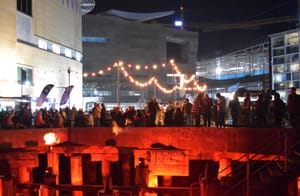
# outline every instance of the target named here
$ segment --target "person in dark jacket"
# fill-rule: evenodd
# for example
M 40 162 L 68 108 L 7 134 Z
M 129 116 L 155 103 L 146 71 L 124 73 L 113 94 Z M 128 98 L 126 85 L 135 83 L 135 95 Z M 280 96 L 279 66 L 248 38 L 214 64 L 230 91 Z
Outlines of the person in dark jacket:
M 148 104 L 149 120 L 150 126 L 155 126 L 155 124 L 156 112 L 160 109 L 156 98 L 155 95 Z
M 298 121 L 300 120 L 300 95 L 296 94 L 296 89 L 297 88 L 293 87 L 290 89 L 290 93 L 287 100 L 287 109 L 289 116 L 289 122 L 293 128 L 300 124 Z
M 273 108 L 274 125 L 276 127 L 280 127 L 278 128 L 282 127 L 282 121 L 285 116 L 286 112 L 286 105 L 280 97 L 280 95 L 279 93 L 275 93 L 273 105 L 272 110 Z

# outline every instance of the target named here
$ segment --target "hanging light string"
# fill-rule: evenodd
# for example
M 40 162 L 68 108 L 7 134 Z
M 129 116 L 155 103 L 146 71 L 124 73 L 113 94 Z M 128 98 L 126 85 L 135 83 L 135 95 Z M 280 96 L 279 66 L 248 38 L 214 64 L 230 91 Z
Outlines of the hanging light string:
M 123 75 L 130 83 L 134 84 L 139 87 L 145 87 L 149 86 L 153 84 L 154 85 L 160 90 L 165 93 L 169 94 L 172 93 L 177 90 L 193 91 L 202 91 L 202 92 L 206 90 L 207 86 L 204 84 L 199 85 L 198 81 L 195 80 L 195 74 L 194 74 L 187 79 L 184 78 L 184 74 L 180 71 L 174 60 L 170 60 L 170 64 L 173 71 L 179 76 L 181 76 L 181 79 L 183 83 L 182 86 L 180 86 L 176 85 L 170 88 L 163 87 L 155 76 L 152 76 L 149 80 L 145 82 L 141 82 L 136 79 L 127 71 L 125 66 L 124 65 L 123 61 L 121 61 L 115 62 L 113 66 L 108 66 L 106 70 L 108 72 L 112 71 L 112 67 L 115 68 L 119 69 Z M 101 70 L 97 72 L 99 75 L 103 75 L 105 73 Z M 187 85 L 192 83 L 194 87 L 184 87 L 184 85 Z M 154 64 L 152 69 L 157 69 L 158 65 Z M 89 74 L 85 73 L 84 73 L 83 77 L 88 77 Z M 133 66 L 129 63 L 126 67 L 130 68 Z M 92 72 L 91 76 L 96 76 L 96 73 Z M 149 69 L 147 65 L 144 65 L 145 69 Z M 166 67 L 166 63 L 165 65 L 163 62 L 162 67 Z M 136 64 L 136 68 L 140 68 L 140 66 Z

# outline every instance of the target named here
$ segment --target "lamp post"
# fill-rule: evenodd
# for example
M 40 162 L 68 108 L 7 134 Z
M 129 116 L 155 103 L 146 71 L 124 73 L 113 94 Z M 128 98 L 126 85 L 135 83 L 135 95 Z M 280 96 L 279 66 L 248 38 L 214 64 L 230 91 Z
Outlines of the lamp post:
M 70 87 L 70 79 L 71 69 L 69 66 L 67 71 L 68 75 L 68 87 Z M 69 102 L 68 100 L 69 103 L 68 104 L 70 109 L 70 98 L 69 96 Z
M 122 64 L 122 62 L 119 62 L 114 65 L 117 67 L 117 74 L 116 89 L 116 101 L 119 107 L 120 105 L 120 67 Z

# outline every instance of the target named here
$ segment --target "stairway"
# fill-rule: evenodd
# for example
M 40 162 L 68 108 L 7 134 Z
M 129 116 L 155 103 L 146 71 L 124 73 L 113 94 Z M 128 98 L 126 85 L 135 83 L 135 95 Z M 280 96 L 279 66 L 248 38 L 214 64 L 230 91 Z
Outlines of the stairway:
M 288 189 L 289 183 L 300 175 L 300 141 L 299 139 L 286 155 L 286 160 L 280 160 L 276 159 L 272 161 L 250 161 L 249 160 L 250 164 L 245 163 L 241 166 L 232 166 L 233 172 L 230 177 L 226 177 L 220 181 L 220 186 L 221 194 L 219 195 L 226 196 L 286 196 L 294 195 L 288 191 L 292 191 Z M 249 167 L 250 174 L 247 175 L 247 167 Z M 295 196 L 297 196 L 297 193 L 294 193 Z

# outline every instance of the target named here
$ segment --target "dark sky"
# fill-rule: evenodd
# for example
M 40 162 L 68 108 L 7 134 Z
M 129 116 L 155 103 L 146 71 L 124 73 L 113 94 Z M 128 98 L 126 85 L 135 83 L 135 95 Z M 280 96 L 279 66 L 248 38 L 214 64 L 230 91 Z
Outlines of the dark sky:
M 174 20 L 180 17 L 180 6 L 184 6 L 184 18 L 186 29 L 199 32 L 199 54 L 203 56 L 225 52 L 236 48 L 243 47 L 252 42 L 266 36 L 266 35 L 290 29 L 295 27 L 295 21 L 277 23 L 275 17 L 291 16 L 296 18 L 297 14 L 297 0 L 185 0 L 151 0 L 147 1 L 139 0 L 96 0 L 96 4 L 95 9 L 90 13 L 93 14 L 111 9 L 117 9 L 125 11 L 140 12 L 153 12 L 174 10 L 175 14 L 161 19 L 155 22 L 173 24 Z M 206 23 L 211 23 L 216 24 L 217 29 L 213 31 L 208 31 Z M 247 23 L 247 22 L 255 22 L 255 28 L 248 29 L 250 28 L 243 29 Z M 264 25 L 256 20 L 269 19 L 272 24 Z M 233 23 L 240 23 L 232 28 L 224 29 L 224 24 L 231 24 Z

